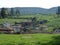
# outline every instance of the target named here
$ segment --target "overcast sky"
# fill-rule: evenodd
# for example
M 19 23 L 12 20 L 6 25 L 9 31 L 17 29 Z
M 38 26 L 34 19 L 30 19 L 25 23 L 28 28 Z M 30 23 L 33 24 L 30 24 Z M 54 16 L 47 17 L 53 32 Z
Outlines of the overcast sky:
M 49 8 L 59 6 L 60 6 L 60 0 L 0 0 L 0 7 L 36 7 Z

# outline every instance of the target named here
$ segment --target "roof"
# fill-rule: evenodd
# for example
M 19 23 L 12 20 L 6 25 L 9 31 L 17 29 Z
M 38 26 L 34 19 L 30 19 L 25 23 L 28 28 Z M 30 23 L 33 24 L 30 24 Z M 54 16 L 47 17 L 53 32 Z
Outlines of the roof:
M 13 31 L 13 29 L 1 28 L 0 27 L 0 31 Z

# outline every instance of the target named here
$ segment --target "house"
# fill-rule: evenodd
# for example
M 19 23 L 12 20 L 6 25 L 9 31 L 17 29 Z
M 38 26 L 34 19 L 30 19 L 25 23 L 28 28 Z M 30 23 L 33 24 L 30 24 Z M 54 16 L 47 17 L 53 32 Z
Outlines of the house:
M 40 23 L 40 29 L 42 33 L 47 33 L 48 27 L 47 25 L 41 25 Z
M 1 28 L 0 29 L 0 33 L 12 34 L 14 31 L 13 29 Z
M 34 25 L 33 24 L 32 22 L 23 22 L 21 23 L 23 27 L 30 26 Z
M 40 20 L 39 23 L 42 24 L 49 22 L 46 20 Z
M 10 27 L 10 23 L 6 22 L 2 24 L 0 24 L 0 33 L 13 33 L 14 32 L 13 28 Z
M 7 21 L 3 23 L 3 27 L 8 28 L 10 28 L 11 24 Z
M 21 31 L 21 25 L 12 25 L 11 27 L 13 28 L 15 34 L 16 33 L 20 33 Z
M 22 27 L 31 26 L 33 25 L 32 22 L 15 22 L 15 25 L 21 25 Z
M 60 34 L 60 29 L 59 28 L 54 30 L 53 29 L 53 34 Z

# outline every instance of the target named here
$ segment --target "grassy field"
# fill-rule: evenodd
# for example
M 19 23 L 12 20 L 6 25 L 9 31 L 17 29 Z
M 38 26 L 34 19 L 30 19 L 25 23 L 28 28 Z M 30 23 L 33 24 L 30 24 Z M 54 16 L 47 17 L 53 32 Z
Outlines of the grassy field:
M 57 45 L 60 44 L 60 43 L 57 43 L 57 42 L 60 42 L 60 34 L 0 34 L 0 45 Z M 56 41 L 57 41 L 57 42 Z
M 56 18 L 57 15 L 21 15 L 17 17 L 20 18 L 28 18 L 33 17 L 31 18 L 36 17 L 38 21 L 39 20 L 46 20 L 51 21 L 48 23 L 52 23 L 52 21 L 54 21 L 58 20 L 56 21 L 60 20 L 60 18 Z M 6 21 L 11 22 L 9 23 L 14 23 L 15 21 L 20 22 L 30 21 L 32 20 L 24 19 L 13 19 L 9 18 L 11 19 L 6 18 L 4 19 L 0 19 L 0 24 Z
M 60 45 L 60 34 L 0 34 L 0 45 Z M 52 30 L 53 26 L 55 28 L 56 27 L 60 27 L 60 18 L 57 18 L 57 15 L 24 15 L 19 17 L 36 17 L 38 21 L 39 20 L 44 20 L 44 19 L 48 20 L 48 23 L 44 24 L 50 26 L 49 29 L 50 30 Z M 10 19 L 6 18 L 4 19 L 0 19 L 0 24 L 5 22 L 6 21 L 11 22 L 9 23 L 14 24 L 15 21 L 20 22 L 30 21 L 32 20 L 19 19 Z

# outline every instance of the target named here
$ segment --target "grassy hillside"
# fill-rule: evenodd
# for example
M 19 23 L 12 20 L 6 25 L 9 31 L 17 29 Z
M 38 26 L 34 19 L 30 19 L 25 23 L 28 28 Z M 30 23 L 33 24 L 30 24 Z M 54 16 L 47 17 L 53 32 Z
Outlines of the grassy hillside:
M 21 15 L 16 17 L 19 18 L 29 18 L 33 17 L 31 18 L 36 17 L 38 19 L 36 20 L 41 20 L 45 19 L 49 21 L 57 20 L 58 18 L 56 18 L 56 15 L 42 15 L 39 14 L 35 15 Z M 10 19 L 6 18 L 4 19 L 0 19 L 0 23 L 2 23 L 6 21 L 12 22 L 13 23 L 15 21 L 20 21 L 20 22 L 24 20 L 25 21 L 24 19 L 14 19 L 8 18 Z M 28 19 L 27 21 L 29 21 Z M 14 17 L 13 16 L 13 18 L 14 18 Z M 59 19 L 60 19 L 60 18 L 59 18 Z
M 48 26 L 48 31 L 53 30 L 55 28 L 60 28 L 60 18 L 56 16 L 58 15 L 54 14 L 49 15 L 51 14 L 47 15 L 35 14 L 37 15 L 21 15 L 16 17 L 19 18 L 31 18 L 36 17 L 37 19 L 37 21 L 44 20 L 48 20 L 48 22 L 44 24 Z M 6 18 L 4 19 L 0 19 L 0 24 L 5 22 L 6 21 L 11 22 L 9 23 L 14 24 L 15 20 L 17 22 L 24 22 L 28 21 L 27 22 L 32 20 L 30 19 L 16 19 Z M 14 17 L 13 16 L 13 18 L 14 18 Z
M 17 35 L 17 34 L 16 35 L 15 34 L 9 34 L 9 35 L 8 34 L 0 34 L 0 45 L 57 45 L 59 43 L 60 44 L 59 42 L 60 42 L 59 40 L 60 40 L 60 35 L 59 34 L 20 34 L 20 35 Z M 56 42 L 56 41 L 58 41 Z M 58 43 L 57 42 L 58 42 Z
M 60 27 L 60 19 L 59 17 L 58 19 L 56 14 L 50 15 L 42 15 L 39 14 L 35 15 L 21 15 L 17 17 L 20 18 L 28 18 L 33 17 L 31 18 L 35 17 L 38 18 L 36 19 L 40 21 L 41 20 L 48 20 L 48 24 L 47 22 L 46 25 L 50 26 L 50 25 L 54 27 Z M 0 19 L 0 24 L 6 21 L 10 22 L 12 25 L 15 21 L 20 22 L 30 21 L 32 20 L 24 19 L 14 19 L 8 18 L 10 19 L 6 18 L 4 19 Z

